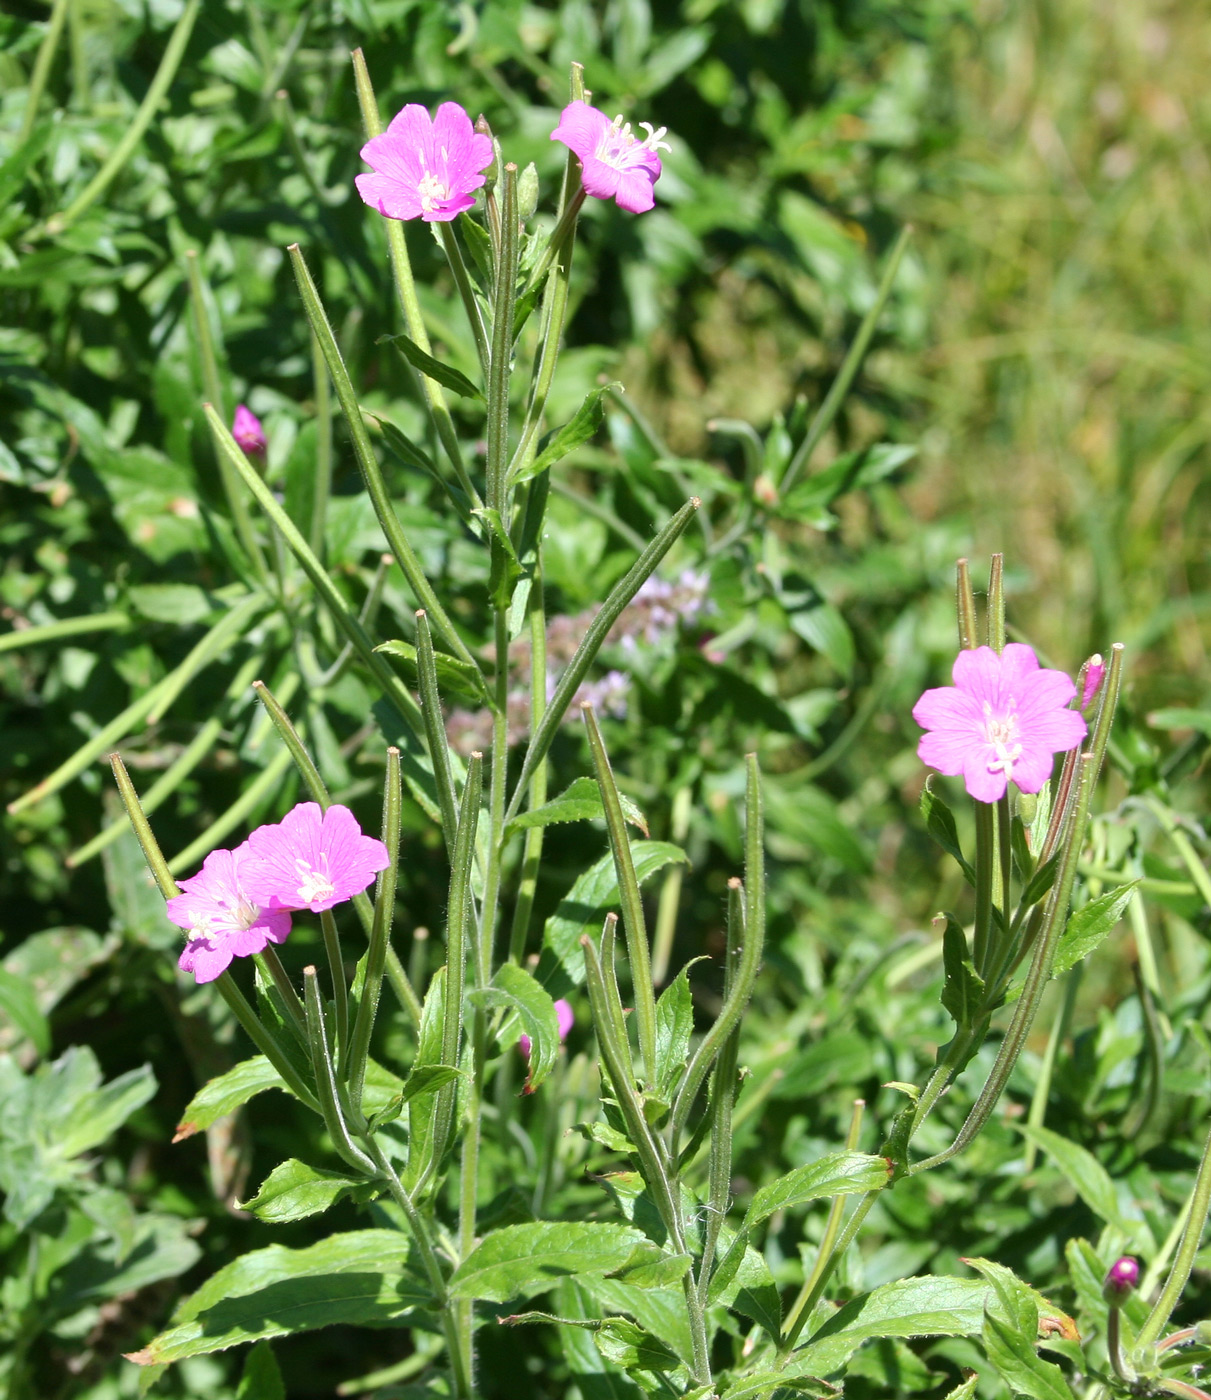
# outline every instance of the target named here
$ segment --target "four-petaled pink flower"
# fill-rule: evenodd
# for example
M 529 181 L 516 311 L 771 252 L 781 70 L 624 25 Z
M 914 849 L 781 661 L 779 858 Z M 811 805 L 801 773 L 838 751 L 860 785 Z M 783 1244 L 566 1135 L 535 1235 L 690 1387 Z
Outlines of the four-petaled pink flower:
M 1068 706 L 1076 691 L 1071 678 L 1061 671 L 1039 668 L 1037 657 L 1029 645 L 1008 644 L 1001 655 L 988 646 L 961 651 L 953 667 L 954 686 L 926 690 L 912 711 L 914 720 L 928 731 L 919 742 L 918 757 L 947 776 L 962 775 L 968 792 L 979 801 L 992 802 L 1003 796 L 1010 780 L 1024 793 L 1038 793 L 1051 774 L 1053 754 L 1073 749 L 1087 733 L 1084 719 Z
M 350 809 L 335 804 L 322 813 L 318 802 L 298 803 L 280 824 L 263 825 L 252 832 L 246 844 L 248 849 L 242 868 L 242 880 L 250 896 L 265 908 L 322 912 L 361 893 L 390 862 L 386 846 L 379 840 L 365 836 Z
M 267 448 L 267 439 L 261 422 L 245 405 L 241 404 L 236 407 L 232 428 L 232 435 L 239 446 L 247 455 L 256 457 L 263 456 Z
M 571 1005 L 567 1000 L 562 998 L 555 1000 L 554 1004 L 557 1020 L 559 1038 L 561 1042 L 565 1040 L 574 1023 L 574 1015 Z M 523 1033 L 519 1036 L 518 1045 L 520 1050 L 528 1058 L 531 1052 L 532 1044 L 530 1037 Z
M 249 894 L 242 878 L 249 848 L 246 842 L 235 850 L 217 849 L 208 855 L 199 874 L 179 882 L 182 893 L 167 900 L 166 911 L 171 922 L 189 931 L 189 941 L 179 957 L 180 969 L 193 973 L 198 983 L 210 982 L 219 976 L 236 956 L 246 956 L 263 951 L 267 942 L 282 943 L 291 929 L 291 917 L 285 909 L 265 908 Z
M 354 179 L 362 200 L 388 218 L 400 220 L 449 221 L 476 204 L 470 193 L 484 185 L 484 172 L 492 163 L 495 154 L 491 137 L 474 131 L 467 112 L 455 102 L 441 104 L 433 120 L 420 104 L 407 104 L 392 120 L 386 131 L 365 143 L 360 157 L 373 167 L 374 174 L 359 174 Z
M 637 138 L 620 114 L 612 122 L 607 115 L 583 101 L 575 101 L 565 107 L 551 139 L 562 142 L 579 157 L 583 167 L 582 185 L 588 194 L 603 200 L 615 199 L 618 206 L 632 213 L 646 212 L 654 206 L 654 185 L 663 167 L 657 151 L 671 149 L 663 139 L 667 129 L 654 130 L 648 122 L 638 124 L 648 134 L 642 139 Z

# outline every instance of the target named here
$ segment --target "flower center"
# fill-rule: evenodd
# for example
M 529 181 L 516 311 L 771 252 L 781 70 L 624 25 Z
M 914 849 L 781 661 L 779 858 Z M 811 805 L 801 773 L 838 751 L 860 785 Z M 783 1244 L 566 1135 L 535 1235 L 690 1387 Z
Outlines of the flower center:
M 296 859 L 295 864 L 299 879 L 297 894 L 302 904 L 306 905 L 331 897 L 335 891 L 335 886 L 329 877 L 327 855 L 322 853 L 320 858 L 324 867 L 323 871 L 317 870 L 302 859 Z
M 424 212 L 433 212 L 443 202 L 449 198 L 449 191 L 446 185 L 433 174 L 426 172 L 416 187 Z
M 1006 779 L 1011 779 L 1013 766 L 1022 753 L 1022 745 L 1019 739 L 1018 719 L 1015 707 L 1011 704 L 1007 713 L 995 716 L 990 704 L 986 701 L 983 706 L 985 722 L 985 740 L 994 750 L 994 757 L 988 764 L 989 772 L 1004 772 Z
M 640 141 L 632 132 L 630 124 L 624 122 L 621 113 L 614 120 L 599 142 L 596 151 L 596 158 L 620 170 L 641 163 L 649 153 L 655 153 L 661 149 L 671 150 L 669 144 L 662 139 L 666 134 L 667 128 L 654 129 L 649 123 L 639 123 L 640 127 L 648 134 Z

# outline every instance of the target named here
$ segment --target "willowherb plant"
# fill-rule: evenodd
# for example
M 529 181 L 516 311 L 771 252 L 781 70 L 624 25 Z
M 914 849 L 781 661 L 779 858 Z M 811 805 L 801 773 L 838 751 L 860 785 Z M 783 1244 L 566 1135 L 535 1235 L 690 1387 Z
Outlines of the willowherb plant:
M 860 1108 L 846 1144 L 762 1185 L 733 1213 L 733 1116 L 742 1100 L 741 1033 L 766 946 L 766 888 L 762 781 L 755 753 L 745 763 L 743 867 L 729 882 L 722 996 L 708 1024 L 696 1026 L 687 968 L 657 996 L 641 882 L 684 852 L 628 834 L 645 819 L 618 787 L 596 715 L 623 699 L 617 673 L 592 676 L 604 647 L 646 646 L 704 613 L 702 578 L 691 570 L 665 583 L 655 573 L 700 509 L 688 498 L 598 605 L 563 623 L 546 617 L 541 564 L 551 468 L 596 432 L 610 385 L 593 390 L 567 425 L 542 433 L 565 320 L 578 213 L 589 195 L 639 215 L 653 206 L 664 131 L 643 137 L 588 105 L 578 68 L 554 138 L 570 150 L 551 233 L 528 234 L 538 187 L 457 104 L 406 107 L 383 133 L 368 73 L 354 56 L 367 140 L 360 196 L 388 222 L 389 250 L 407 330 L 391 342 L 416 371 L 444 466 L 382 417 L 377 426 L 397 457 L 439 479 L 452 514 L 483 553 L 493 644 L 476 651 L 437 592 L 390 501 L 360 403 L 299 248 L 290 249 L 305 312 L 345 417 L 365 488 L 417 608 L 415 638 L 378 645 L 257 468 L 264 439 L 250 413 L 232 431 L 208 409 L 245 570 L 271 600 L 293 597 L 300 569 L 343 638 L 398 714 L 402 739 L 387 751 L 381 840 L 363 834 L 348 809 L 332 802 L 316 758 L 265 686 L 258 693 L 310 797 L 232 850 L 211 850 L 199 874 L 177 885 L 119 758 L 114 774 L 172 921 L 189 931 L 180 966 L 219 991 L 260 1053 L 204 1087 L 185 1112 L 180 1135 L 200 1130 L 268 1088 L 285 1089 L 320 1119 L 339 1166 L 291 1158 L 275 1167 L 246 1208 L 266 1223 L 304 1219 L 347 1199 L 370 1211 L 371 1225 L 295 1250 L 273 1245 L 234 1260 L 180 1306 L 169 1327 L 131 1358 L 148 1367 L 336 1322 L 412 1328 L 408 1395 L 469 1399 L 500 1384 L 477 1365 L 484 1328 L 540 1322 L 556 1327 L 577 1393 L 736 1399 L 833 1392 L 865 1339 L 958 1336 L 980 1340 L 990 1366 L 1018 1393 L 1063 1397 L 1079 1379 L 1133 1391 L 1193 1391 L 1170 1373 L 1199 1338 L 1158 1339 L 1190 1272 L 1211 1189 L 1205 1160 L 1162 1294 L 1125 1357 L 1119 1321 L 1127 1270 L 1117 1263 L 1105 1305 L 1110 1372 L 1080 1350 L 1073 1320 L 999 1263 L 969 1260 L 978 1277 L 930 1275 L 888 1282 L 835 1308 L 827 1293 L 836 1268 L 882 1194 L 949 1161 L 987 1125 L 1024 1047 L 1049 978 L 1080 960 L 1117 921 L 1133 885 L 1069 912 L 1122 678 L 1122 648 L 1088 662 L 1078 684 L 1006 639 L 1000 561 L 995 559 L 982 628 L 965 563 L 959 568 L 956 685 L 927 691 L 916 705 L 923 761 L 963 781 L 974 803 L 975 848 L 969 859 L 947 803 L 927 784 L 923 817 L 973 888 L 973 925 L 942 915 L 943 1005 L 955 1025 L 925 1085 L 896 1084 L 907 1100 L 877 1153 L 860 1151 Z M 392 946 L 404 785 L 441 831 L 449 866 L 443 966 L 406 968 Z M 472 329 L 482 384 L 435 358 L 423 324 L 401 220 L 433 224 Z M 541 951 L 532 951 L 531 920 L 548 824 L 603 819 L 610 855 L 577 881 L 580 914 L 549 922 Z M 545 1218 L 564 1120 L 561 1093 L 584 1115 L 580 1135 L 618 1160 L 592 1203 Z M 827 1225 L 798 1295 L 785 1304 L 761 1246 L 772 1216 L 828 1200 Z M 802 472 L 840 399 L 832 394 L 776 483 L 755 472 L 717 539 L 739 538 Z M 934 1108 L 985 1043 L 1001 1008 L 1012 1008 L 985 1082 L 956 1136 L 943 1140 Z M 579 708 L 593 768 L 551 799 L 546 764 L 558 728 Z M 599 1055 L 595 1078 L 576 1081 L 562 1055 L 577 994 L 587 999 Z M 304 910 L 319 915 L 327 969 L 288 970 L 277 951 Z M 384 980 L 410 1023 L 407 1049 L 394 1065 L 371 1056 Z M 469 467 L 444 395 L 484 401 L 486 454 L 481 474 Z M 522 1205 L 505 1203 L 485 1146 L 521 1141 L 531 1179 Z M 254 960 L 255 1002 L 239 988 L 232 963 Z M 482 752 L 457 741 L 480 712 Z M 629 969 L 628 1012 L 618 970 L 620 932 Z M 352 903 L 359 928 L 339 928 L 337 909 Z M 343 948 L 356 937 L 360 951 L 351 977 Z M 524 1094 L 514 1092 L 514 1067 L 525 1060 Z

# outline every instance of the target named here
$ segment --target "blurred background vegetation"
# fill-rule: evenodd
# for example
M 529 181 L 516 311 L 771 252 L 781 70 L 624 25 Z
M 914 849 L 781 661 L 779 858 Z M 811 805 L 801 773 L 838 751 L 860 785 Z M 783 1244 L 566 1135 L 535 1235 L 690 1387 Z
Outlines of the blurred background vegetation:
M 950 664 L 953 559 L 1006 551 L 1012 622 L 1054 664 L 1070 669 L 1114 639 L 1130 647 L 1125 713 L 1091 870 L 1148 872 L 1154 899 L 1083 986 L 1050 1110 L 1160 1212 L 1181 1194 L 1206 1108 L 1206 910 L 1197 825 L 1175 841 L 1143 796 L 1197 815 L 1211 721 L 1207 657 L 1211 347 L 1211 33 L 1197 4 L 961 0 L 481 0 L 332 0 L 331 4 L 74 0 L 47 8 L 24 0 L 0 15 L 0 787 L 6 804 L 0 884 L 3 1040 L 26 1072 L 77 1044 L 91 1045 L 107 1080 L 151 1062 L 160 1088 L 130 1078 L 105 1158 L 62 1172 L 41 1228 L 91 1252 L 92 1273 L 6 1297 L 3 1325 L 12 1345 L 40 1314 L 40 1395 L 133 1395 L 133 1370 L 116 1361 L 195 1279 L 267 1234 L 223 1207 L 258 1171 L 242 1124 L 175 1148 L 167 1140 L 196 1083 L 241 1053 L 208 997 L 178 988 L 173 935 L 124 835 L 76 864 L 116 814 L 98 761 L 35 802 L 22 796 L 184 661 L 232 602 L 221 493 L 199 405 L 205 393 L 184 254 L 198 253 L 224 408 L 246 401 L 267 423 L 270 481 L 303 523 L 322 420 L 310 346 L 283 246 L 302 244 L 365 402 L 420 437 L 421 414 L 402 363 L 375 340 L 398 329 L 382 231 L 352 193 L 361 136 L 348 50 L 362 46 L 384 111 L 451 98 L 486 114 L 514 160 L 535 162 L 550 193 L 563 155 L 547 140 L 575 59 L 600 105 L 671 130 L 657 210 L 639 220 L 589 202 L 553 419 L 565 417 L 603 374 L 627 385 L 599 441 L 563 466 L 546 560 L 549 613 L 575 617 L 602 594 L 690 483 L 721 516 L 747 473 L 784 467 L 872 303 L 889 250 L 905 223 L 915 232 L 862 372 L 815 457 L 796 511 L 725 547 L 688 541 L 676 563 L 709 577 L 709 610 L 664 638 L 607 657 L 632 677 L 627 709 L 609 732 L 622 778 L 659 835 L 688 848 L 671 966 L 721 947 L 723 887 L 737 865 L 741 753 L 757 743 L 770 781 L 774 969 L 744 1052 L 755 1085 L 739 1126 L 750 1184 L 841 1139 L 856 1092 L 883 1123 L 896 1106 L 880 1082 L 917 1077 L 943 1027 L 928 918 L 964 897 L 923 836 L 911 701 Z M 209 720 L 214 733 L 155 818 L 166 851 L 184 852 L 262 777 L 242 828 L 284 811 L 293 790 L 246 690 L 254 672 L 282 693 L 297 670 L 294 642 L 263 619 L 214 655 L 152 725 L 144 713 L 114 738 L 144 790 L 180 762 Z M 879 1249 L 865 1267 L 866 1285 L 987 1251 L 1053 1290 L 1069 1237 L 1101 1228 L 1055 1170 L 1038 1166 L 1032 1195 L 1017 1188 L 1023 1144 L 1006 1125 L 949 1182 L 963 1212 L 905 1190 L 871 1219 Z M 291 704 L 336 794 L 373 818 L 386 722 L 365 677 L 354 671 Z M 427 479 L 394 466 L 400 512 L 470 635 L 482 630 L 483 584 Z M 351 601 L 361 604 L 383 547 L 338 424 L 326 560 Z M 337 1381 L 400 1357 L 399 1338 L 353 1343 L 340 1329 L 279 1347 L 291 1395 L 330 1394 Z M 444 881 L 431 824 L 415 808 L 399 938 L 441 918 Z M 429 330 L 451 362 L 475 370 L 435 244 L 409 229 Z M 545 916 L 605 845 L 588 829 L 552 842 L 539 905 Z M 165 101 L 103 190 L 92 183 L 131 128 L 175 35 L 186 41 Z M 1157 1043 L 1130 972 L 1138 938 L 1156 941 L 1167 1018 Z M 970 1360 L 955 1343 L 923 1362 L 892 1356 L 908 1389 L 940 1393 Z M 239 1359 L 221 1358 L 163 1382 L 165 1392 L 233 1395 Z M 378 635 L 408 636 L 412 605 L 397 574 L 384 587 Z M 569 1146 L 558 1209 L 587 1208 L 582 1172 L 597 1148 Z M 17 1274 L 27 1262 L 29 1203 L 0 1226 L 0 1248 Z M 30 645 L 22 633 L 88 614 L 95 629 Z M 782 1282 L 798 1283 L 795 1230 L 770 1245 Z M 565 782 L 585 768 L 572 731 L 554 759 Z M 31 1147 L 12 1138 L 0 1163 L 6 1193 Z M 28 1111 L 29 1076 L 5 1090 L 9 1123 Z M 1023 1112 L 1038 1079 L 1037 1055 L 1012 1088 Z M 566 1393 L 558 1368 L 534 1376 L 534 1395 Z M 284 1101 L 257 1132 L 298 1132 Z M 409 1055 L 402 1017 L 379 1052 Z M 500 1375 L 531 1362 L 498 1340 Z M 147 1219 L 111 1218 L 124 1192 Z M 273 1237 L 304 1244 L 314 1235 L 294 1224 Z

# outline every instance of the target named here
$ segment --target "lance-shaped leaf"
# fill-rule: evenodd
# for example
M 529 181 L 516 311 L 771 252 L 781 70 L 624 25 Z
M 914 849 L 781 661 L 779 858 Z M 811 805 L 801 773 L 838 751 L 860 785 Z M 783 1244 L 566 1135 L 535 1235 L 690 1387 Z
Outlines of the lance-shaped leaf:
M 505 839 L 524 829 L 568 822 L 603 818 L 604 810 L 599 786 L 594 778 L 581 775 L 562 794 L 548 802 L 514 818 L 505 830 Z M 649 832 L 645 817 L 633 800 L 619 793 L 624 817 L 647 837 Z
M 322 1212 L 347 1195 L 360 1202 L 370 1199 L 379 1192 L 379 1188 L 362 1178 L 314 1167 L 297 1159 L 289 1159 L 275 1167 L 254 1197 L 241 1205 L 262 1221 L 273 1223 L 287 1222 Z
M 618 1224 L 587 1222 L 538 1222 L 504 1227 L 488 1234 L 456 1270 L 450 1282 L 451 1296 L 501 1302 L 545 1292 L 561 1279 L 581 1275 L 605 1275 L 624 1267 L 636 1246 L 645 1239 L 638 1229 Z
M 1072 967 L 1093 951 L 1118 923 L 1133 896 L 1138 880 L 1133 880 L 1091 901 L 1069 917 L 1056 949 L 1052 975 L 1058 975 Z
M 623 388 L 620 383 L 615 382 L 594 389 L 585 398 L 573 418 L 563 427 L 548 434 L 534 460 L 528 464 L 520 464 L 509 480 L 510 485 L 519 484 L 548 469 L 596 434 L 604 419 L 604 396 L 608 393 Z
M 433 1300 L 425 1284 L 409 1270 L 409 1241 L 399 1231 L 371 1229 L 334 1235 L 314 1246 L 297 1250 L 275 1245 L 243 1255 L 224 1267 L 178 1307 L 171 1326 L 129 1359 L 146 1366 L 168 1363 L 264 1338 L 294 1334 L 336 1324 L 367 1326 L 391 1324 L 415 1307 L 433 1307 Z
M 975 886 L 975 872 L 961 850 L 956 823 L 952 812 L 944 800 L 931 790 L 932 777 L 926 783 L 921 793 L 920 808 L 930 834 L 936 842 L 958 862 L 968 883 Z
M 211 1080 L 199 1090 L 186 1108 L 177 1127 L 173 1140 L 177 1142 L 211 1126 L 215 1121 L 238 1108 L 256 1095 L 272 1088 L 287 1090 L 286 1085 L 266 1056 L 258 1055 L 242 1061 L 225 1073 Z
M 471 994 L 471 998 L 486 1006 L 505 1006 L 516 1012 L 522 1031 L 530 1040 L 529 1065 L 524 1091 L 529 1094 L 539 1087 L 554 1066 L 560 1042 L 558 1020 L 553 999 L 531 974 L 515 964 L 505 963 L 497 970 L 490 987 Z
M 486 696 L 478 669 L 448 654 L 435 652 L 434 657 L 438 678 L 444 692 L 456 693 L 484 704 Z M 405 640 L 390 640 L 380 644 L 374 650 L 390 655 L 398 661 L 410 688 L 415 689 L 418 685 L 417 648 Z
M 941 996 L 942 1005 L 951 1014 L 960 1030 L 968 1027 L 978 1014 L 983 1003 L 984 981 L 975 970 L 964 931 L 952 914 L 944 913 L 939 917 L 944 924 L 943 941 L 943 961 L 945 980 Z
M 745 1217 L 745 1226 L 750 1229 L 777 1211 L 801 1205 L 820 1198 L 881 1189 L 890 1180 L 890 1165 L 884 1157 L 852 1152 L 837 1152 L 829 1154 L 815 1162 L 796 1169 L 762 1187 L 755 1193 Z
M 389 343 L 422 374 L 461 396 L 482 400 L 485 395 L 464 374 L 427 353 L 408 336 L 402 333 L 379 337 L 376 344 Z

